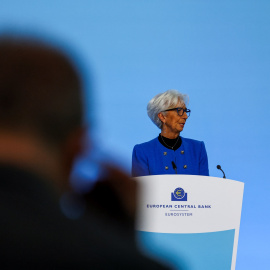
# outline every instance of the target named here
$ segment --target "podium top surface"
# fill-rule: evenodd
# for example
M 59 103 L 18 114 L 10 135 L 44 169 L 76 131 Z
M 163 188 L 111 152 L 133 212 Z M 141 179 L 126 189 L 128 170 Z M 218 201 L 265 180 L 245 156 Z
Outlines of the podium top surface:
M 243 184 L 244 186 L 244 182 L 242 181 L 230 179 L 225 178 L 227 179 L 222 178 L 209 176 L 193 175 L 186 175 L 176 174 L 166 174 L 162 175 L 149 175 L 145 176 L 133 177 L 134 179 L 139 180 L 148 180 L 152 179 L 159 180 L 189 180 L 210 181 L 215 182 L 213 181 L 224 182 L 231 181 Z

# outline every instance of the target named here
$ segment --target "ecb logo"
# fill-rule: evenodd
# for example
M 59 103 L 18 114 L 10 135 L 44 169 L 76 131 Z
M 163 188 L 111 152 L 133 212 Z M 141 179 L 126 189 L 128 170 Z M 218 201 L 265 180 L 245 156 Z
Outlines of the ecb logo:
M 187 193 L 181 188 L 179 187 L 175 189 L 174 192 L 171 193 L 171 201 L 187 201 Z

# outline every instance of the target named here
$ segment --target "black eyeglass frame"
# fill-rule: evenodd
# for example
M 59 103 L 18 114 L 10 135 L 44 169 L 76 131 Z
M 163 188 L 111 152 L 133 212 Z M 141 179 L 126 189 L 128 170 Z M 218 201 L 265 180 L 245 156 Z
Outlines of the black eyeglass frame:
M 175 108 L 169 109 L 167 110 L 165 110 L 162 112 L 169 111 L 177 110 L 177 114 L 180 116 L 184 116 L 183 115 L 185 112 L 189 118 L 191 111 L 192 110 L 185 108 L 186 109 L 179 107 Z M 182 111 L 182 114 L 178 113 Z

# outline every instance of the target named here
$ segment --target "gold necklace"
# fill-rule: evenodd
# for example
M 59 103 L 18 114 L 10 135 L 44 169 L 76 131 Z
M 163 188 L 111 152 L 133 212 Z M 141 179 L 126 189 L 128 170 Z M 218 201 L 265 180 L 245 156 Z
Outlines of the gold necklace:
M 166 144 L 164 140 L 163 141 L 163 137 L 161 134 L 161 138 L 163 142 L 167 147 L 172 149 L 173 151 L 173 149 L 176 145 L 179 139 L 179 135 L 178 138 L 176 142 L 172 147 Z

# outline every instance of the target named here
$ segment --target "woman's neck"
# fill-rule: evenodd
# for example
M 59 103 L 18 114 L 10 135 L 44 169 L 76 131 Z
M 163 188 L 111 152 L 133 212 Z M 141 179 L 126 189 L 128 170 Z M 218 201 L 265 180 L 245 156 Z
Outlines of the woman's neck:
M 162 136 L 169 139 L 175 139 L 179 137 L 179 133 L 166 132 L 162 131 L 161 132 L 161 136 Z
M 169 149 L 171 149 L 175 151 L 176 149 L 177 151 L 178 147 L 179 149 L 182 143 L 182 140 L 180 136 L 174 139 L 170 139 L 165 137 L 163 137 L 160 133 L 158 139 L 161 144 L 165 147 Z

